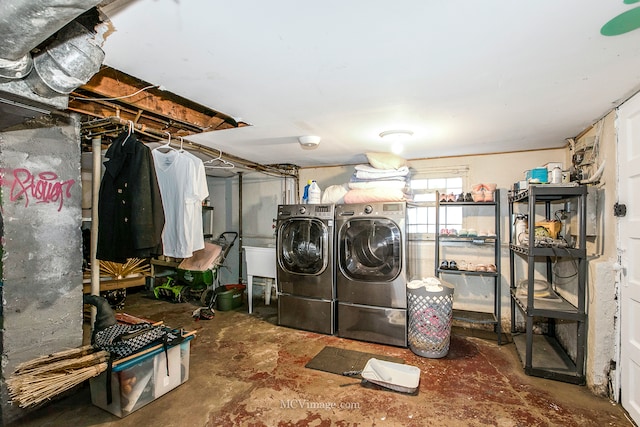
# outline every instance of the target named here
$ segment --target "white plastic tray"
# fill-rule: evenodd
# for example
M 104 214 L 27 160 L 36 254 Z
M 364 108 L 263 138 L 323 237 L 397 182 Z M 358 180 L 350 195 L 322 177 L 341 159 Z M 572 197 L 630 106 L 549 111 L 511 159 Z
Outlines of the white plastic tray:
M 367 362 L 361 374 L 362 378 L 372 383 L 397 391 L 408 393 L 412 393 L 416 391 L 418 387 L 420 379 L 420 369 L 414 366 L 381 360 L 374 358 L 370 358 Z

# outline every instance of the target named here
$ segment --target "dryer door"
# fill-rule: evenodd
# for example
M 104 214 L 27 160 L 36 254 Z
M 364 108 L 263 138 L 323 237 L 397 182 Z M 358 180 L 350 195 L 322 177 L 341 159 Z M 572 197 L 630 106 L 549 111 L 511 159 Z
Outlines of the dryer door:
M 339 251 L 338 256 L 339 268 L 346 277 L 351 280 L 381 282 L 391 282 L 400 274 L 402 267 L 402 252 L 401 231 L 397 224 L 390 219 L 380 218 L 369 218 L 365 219 L 355 218 L 349 220 L 340 228 L 338 238 Z
M 321 275 L 327 267 L 329 262 L 329 234 L 327 225 L 317 218 L 292 218 L 283 222 L 279 228 L 278 233 L 279 250 L 278 261 L 281 268 L 288 273 L 302 275 Z

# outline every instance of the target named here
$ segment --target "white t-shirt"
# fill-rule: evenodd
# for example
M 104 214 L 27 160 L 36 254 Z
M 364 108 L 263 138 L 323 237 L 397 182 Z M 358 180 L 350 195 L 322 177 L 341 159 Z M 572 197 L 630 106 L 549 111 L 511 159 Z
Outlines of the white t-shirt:
M 202 177 L 199 177 L 198 167 L 191 157 L 182 152 L 172 149 L 166 153 L 154 148 L 152 152 L 165 214 L 165 224 L 163 232 L 163 254 L 175 258 L 190 258 L 194 251 L 205 248 L 202 230 L 202 223 L 201 202 L 209 195 L 204 176 L 204 191 L 202 184 Z
M 203 224 L 202 201 L 208 197 L 209 195 L 205 168 L 202 160 L 198 157 L 187 151 L 181 151 L 181 153 L 189 157 L 193 161 L 196 168 L 196 178 L 195 191 L 199 198 L 198 202 L 191 207 L 187 207 L 193 211 L 188 214 L 193 215 L 193 231 L 194 251 L 199 250 L 204 248 L 204 235 Z

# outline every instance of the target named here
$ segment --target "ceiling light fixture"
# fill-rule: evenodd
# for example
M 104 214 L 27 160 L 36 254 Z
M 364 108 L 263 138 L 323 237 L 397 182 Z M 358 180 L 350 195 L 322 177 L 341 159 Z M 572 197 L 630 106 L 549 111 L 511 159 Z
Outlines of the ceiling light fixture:
M 391 144 L 391 152 L 397 155 L 399 155 L 404 151 L 404 147 L 402 143 L 402 142 L 397 141 Z
M 308 136 L 302 136 L 298 137 L 298 140 L 301 145 L 306 148 L 314 148 L 318 146 L 321 140 L 321 136 L 310 135 L 306 135 Z
M 389 130 L 381 132 L 379 135 L 383 140 L 395 141 L 404 140 L 412 136 L 414 131 L 409 130 L 405 130 L 399 129 L 401 130 Z
M 391 142 L 390 150 L 395 154 L 399 154 L 403 151 L 404 147 L 403 142 L 408 139 L 413 135 L 413 131 L 409 130 L 397 129 L 399 130 L 390 130 L 381 132 L 379 135 L 385 142 Z

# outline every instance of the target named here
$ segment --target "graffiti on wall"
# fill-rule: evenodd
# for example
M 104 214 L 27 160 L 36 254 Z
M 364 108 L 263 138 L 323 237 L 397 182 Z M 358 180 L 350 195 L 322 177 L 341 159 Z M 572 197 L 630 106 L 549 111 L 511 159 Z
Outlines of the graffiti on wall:
M 62 209 L 65 200 L 71 198 L 71 189 L 76 181 L 73 179 L 63 180 L 53 171 L 40 172 L 36 173 L 25 168 L 7 169 L 0 168 L 0 186 L 9 190 L 8 196 L 10 202 L 24 201 L 24 206 L 27 207 L 34 203 L 56 203 L 58 212 Z

